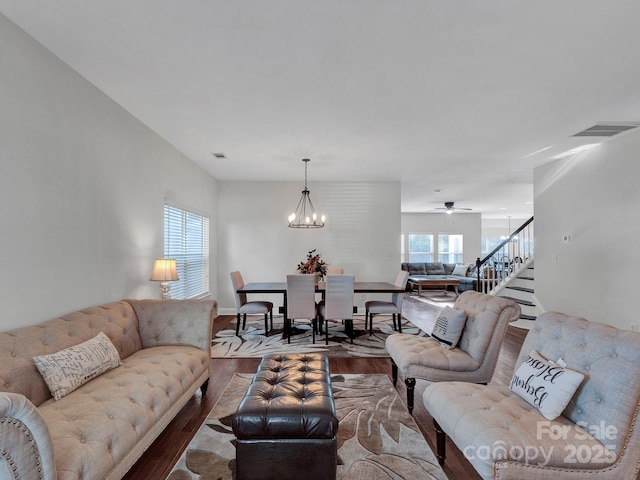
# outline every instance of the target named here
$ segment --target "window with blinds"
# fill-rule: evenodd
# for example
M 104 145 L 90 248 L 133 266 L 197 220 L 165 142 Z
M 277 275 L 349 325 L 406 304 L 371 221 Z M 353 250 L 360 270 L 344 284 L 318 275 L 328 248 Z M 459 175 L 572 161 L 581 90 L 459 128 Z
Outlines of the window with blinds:
M 209 218 L 165 204 L 164 213 L 164 257 L 175 259 L 179 280 L 171 283 L 169 298 L 177 299 L 197 298 L 209 294 Z

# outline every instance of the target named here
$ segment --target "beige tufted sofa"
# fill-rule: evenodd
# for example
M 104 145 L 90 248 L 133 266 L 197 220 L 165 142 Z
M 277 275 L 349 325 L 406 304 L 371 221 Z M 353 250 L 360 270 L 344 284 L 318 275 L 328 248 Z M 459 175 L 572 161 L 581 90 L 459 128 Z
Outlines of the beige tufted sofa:
M 205 389 L 209 378 L 210 348 L 213 320 L 217 312 L 217 302 L 189 300 L 125 300 L 80 311 L 37 325 L 0 333 L 0 479 L 81 480 L 120 479 L 199 388 Z M 33 362 L 33 357 L 53 353 L 92 338 L 103 331 L 115 346 L 121 357 L 122 365 L 95 378 L 57 401 L 52 398 L 48 388 Z
M 569 368 L 583 373 L 586 377 L 559 418 L 550 421 L 541 415 L 538 410 L 510 390 L 508 386 L 480 385 L 458 382 L 445 382 L 427 386 L 423 396 L 424 404 L 436 422 L 438 457 L 444 462 L 444 436 L 438 429 L 446 433 L 467 458 L 483 479 L 518 480 L 600 479 L 605 480 L 635 480 L 640 469 L 640 429 L 637 424 L 640 405 L 640 334 L 554 312 L 547 312 L 538 317 L 523 343 L 516 366 L 516 370 L 532 350 L 539 352 L 544 358 L 556 360 L 562 358 Z

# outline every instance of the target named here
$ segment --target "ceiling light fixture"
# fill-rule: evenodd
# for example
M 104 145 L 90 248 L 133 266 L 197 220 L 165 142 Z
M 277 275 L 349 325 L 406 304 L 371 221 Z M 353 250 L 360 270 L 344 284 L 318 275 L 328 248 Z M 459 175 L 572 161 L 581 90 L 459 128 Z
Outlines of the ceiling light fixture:
M 289 215 L 288 220 L 288 228 L 320 228 L 324 227 L 325 221 L 325 215 L 323 215 L 318 219 L 318 215 L 314 208 L 310 198 L 310 193 L 307 187 L 307 165 L 310 159 L 303 159 L 305 166 L 305 186 L 300 200 L 294 212 Z

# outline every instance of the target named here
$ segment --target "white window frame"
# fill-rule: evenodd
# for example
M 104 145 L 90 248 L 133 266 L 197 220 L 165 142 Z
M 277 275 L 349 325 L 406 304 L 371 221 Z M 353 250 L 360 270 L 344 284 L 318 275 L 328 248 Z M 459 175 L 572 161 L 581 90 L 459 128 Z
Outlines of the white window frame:
M 448 264 L 457 263 L 464 263 L 464 234 L 453 234 L 440 232 L 437 236 L 437 257 L 439 262 Z M 441 236 L 454 237 L 460 237 L 459 248 L 451 248 L 459 245 L 455 240 L 452 242 L 450 237 L 446 243 L 447 248 L 441 249 Z M 446 256 L 448 257 L 453 255 L 458 258 L 454 261 L 449 261 L 451 258 L 444 259 L 441 257 Z
M 207 216 L 165 203 L 164 208 L 164 257 L 176 259 L 176 267 L 179 280 L 172 282 L 168 297 L 174 299 L 202 298 L 209 295 L 209 229 L 210 221 Z
M 436 246 L 434 242 L 435 239 L 433 233 L 408 233 L 405 237 L 404 261 L 407 262 L 412 262 L 411 258 L 412 254 L 425 254 L 430 255 L 431 259 L 427 260 L 420 260 L 420 262 L 424 262 L 426 263 L 433 262 L 435 257 L 436 252 L 435 250 Z M 431 251 L 427 252 L 414 252 L 410 251 L 411 237 L 413 236 L 426 236 L 431 237 L 430 242 L 431 247 Z

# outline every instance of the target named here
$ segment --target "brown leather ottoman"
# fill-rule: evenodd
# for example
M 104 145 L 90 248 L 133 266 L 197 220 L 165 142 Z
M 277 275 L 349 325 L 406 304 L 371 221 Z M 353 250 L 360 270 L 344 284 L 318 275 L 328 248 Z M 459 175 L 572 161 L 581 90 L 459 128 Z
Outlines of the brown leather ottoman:
M 238 408 L 232 425 L 236 438 L 236 480 L 297 480 L 304 478 L 329 480 L 336 478 L 338 421 L 336 417 L 327 355 L 312 353 L 308 354 L 276 354 L 263 357 L 253 381 Z

